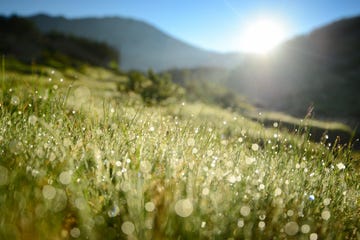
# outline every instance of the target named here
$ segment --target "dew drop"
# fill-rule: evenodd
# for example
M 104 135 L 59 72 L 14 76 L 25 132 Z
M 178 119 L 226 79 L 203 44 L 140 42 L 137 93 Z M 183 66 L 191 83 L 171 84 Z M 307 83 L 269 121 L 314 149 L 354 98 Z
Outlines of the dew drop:
M 237 180 L 237 178 L 233 175 L 229 175 L 227 178 L 228 182 L 232 184 L 236 182 Z
M 207 223 L 203 221 L 201 224 L 201 228 L 205 228 L 206 224 Z
M 309 195 L 309 200 L 314 201 L 315 200 L 315 196 L 313 195 Z
M 10 101 L 11 104 L 15 106 L 19 104 L 20 102 L 20 98 L 17 96 L 12 96 L 11 100 Z
M 127 221 L 123 223 L 121 227 L 122 232 L 126 234 L 127 235 L 133 235 L 131 234 L 135 231 L 135 227 L 133 223 L 129 221 Z
M 120 210 L 118 206 L 115 205 L 111 207 L 112 208 L 108 210 L 108 216 L 111 217 L 116 217 L 120 212 Z
M 190 137 L 187 141 L 187 145 L 190 146 L 194 146 L 195 144 L 195 139 L 191 138 Z
M 259 228 L 261 229 L 265 228 L 265 224 L 266 225 L 264 221 L 260 221 L 258 225 Z
M 290 222 L 289 222 L 285 225 L 285 229 L 284 229 L 286 234 L 290 236 L 293 236 L 297 234 L 299 230 L 299 227 L 297 223 L 292 221 Z
M 256 162 L 256 159 L 253 157 L 247 157 L 245 160 L 246 164 L 249 165 L 254 164 L 252 163 Z
M 311 233 L 309 239 L 312 240 L 317 240 L 318 239 L 318 235 L 315 233 Z
M 203 196 L 204 195 L 208 195 L 210 191 L 209 190 L 208 188 L 204 188 L 202 191 Z
M 140 171 L 144 173 L 149 173 L 151 170 L 152 166 L 150 162 L 148 161 L 141 161 L 140 164 Z
M 340 163 L 336 164 L 336 165 L 339 170 L 342 170 L 346 168 L 346 167 L 343 163 Z
M 255 143 L 253 145 L 252 143 L 251 149 L 254 151 L 258 151 L 259 149 L 259 145 Z
M 31 125 L 35 125 L 35 124 L 37 121 L 37 117 L 34 115 L 30 115 L 28 119 L 28 121 Z
M 276 188 L 274 194 L 276 196 L 280 196 L 282 192 L 283 191 L 279 188 Z
M 56 190 L 53 186 L 49 185 L 45 185 L 42 190 L 43 197 L 46 199 L 50 200 L 54 198 L 56 194 Z
M 70 235 L 74 238 L 76 238 L 80 237 L 81 231 L 80 233 L 80 229 L 75 227 L 76 228 L 72 228 L 70 231 Z
M 288 210 L 287 212 L 287 216 L 291 217 L 292 216 L 294 215 L 294 211 L 292 210 Z
M 240 210 L 241 215 L 246 216 L 248 216 L 249 215 L 251 210 L 249 206 L 245 205 L 247 206 L 242 206 Z
M 323 200 L 323 204 L 326 206 L 328 206 L 330 204 L 331 200 L 330 198 L 326 198 Z
M 152 202 L 147 202 L 145 205 L 145 207 L 146 211 L 151 212 L 153 212 L 155 209 L 155 204 Z
M 182 199 L 178 201 L 177 201 L 175 205 L 175 211 L 179 216 L 183 217 L 187 217 L 191 215 L 193 211 L 193 205 L 190 199 Z
M 309 233 L 310 231 L 310 226 L 307 224 L 305 224 L 301 226 L 301 232 L 305 234 Z
M 79 209 L 80 210 L 86 209 L 85 208 L 87 205 L 87 203 L 85 199 L 81 197 L 77 198 L 76 197 L 74 204 L 75 202 L 75 207 Z
M 72 175 L 70 171 L 66 171 L 62 172 L 59 176 L 59 180 L 62 184 L 66 185 L 70 184 L 71 180 L 71 177 Z
M 260 220 L 265 220 L 266 216 L 265 214 L 261 214 L 259 217 Z
M 331 215 L 329 210 L 323 210 L 321 214 L 322 219 L 326 220 L 326 221 L 330 219 Z
M 237 226 L 240 228 L 244 227 L 245 224 L 243 219 L 239 219 L 237 223 Z

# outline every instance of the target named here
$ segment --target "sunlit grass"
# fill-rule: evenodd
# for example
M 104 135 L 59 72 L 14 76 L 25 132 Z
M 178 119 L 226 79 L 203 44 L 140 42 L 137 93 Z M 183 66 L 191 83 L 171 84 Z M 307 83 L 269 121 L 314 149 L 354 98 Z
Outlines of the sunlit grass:
M 359 172 L 353 165 L 349 148 L 310 142 L 306 135 L 283 132 L 278 127 L 267 128 L 240 115 L 222 109 L 201 104 L 179 103 L 163 106 L 146 107 L 130 96 L 120 96 L 109 87 L 98 90 L 96 82 L 86 85 L 86 75 L 78 73 L 78 80 L 68 81 L 61 73 L 50 71 L 49 76 L 27 78 L 16 74 L 2 79 L 0 120 L 0 239 L 9 239 L 204 239 L 354 239 L 359 238 L 360 195 Z

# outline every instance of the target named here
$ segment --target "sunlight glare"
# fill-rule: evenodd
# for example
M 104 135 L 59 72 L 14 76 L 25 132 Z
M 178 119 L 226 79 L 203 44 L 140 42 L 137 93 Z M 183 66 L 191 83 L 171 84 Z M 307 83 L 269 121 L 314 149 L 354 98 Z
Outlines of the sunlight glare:
M 270 19 L 264 18 L 251 23 L 245 28 L 243 34 L 241 35 L 240 46 L 242 51 L 250 53 L 262 54 L 266 54 L 279 44 L 285 39 L 285 29 L 283 25 L 278 21 Z

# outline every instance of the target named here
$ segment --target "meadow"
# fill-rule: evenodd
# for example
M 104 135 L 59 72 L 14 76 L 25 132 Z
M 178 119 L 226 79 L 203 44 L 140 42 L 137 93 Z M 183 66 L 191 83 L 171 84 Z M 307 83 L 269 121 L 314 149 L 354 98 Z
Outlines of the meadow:
M 267 127 L 260 121 L 255 121 L 235 112 L 199 102 L 188 102 L 184 100 L 172 100 L 162 104 L 147 105 L 137 94 L 116 91 L 116 84 L 127 81 L 126 77 L 101 68 L 87 67 L 81 71 L 68 69 L 60 70 L 44 67 L 34 74 L 8 70 L 3 66 L 1 75 L 0 116 L 0 239 L 311 239 L 360 239 L 360 174 L 357 156 L 352 153 L 351 143 L 344 145 L 328 141 L 326 133 L 320 142 L 310 142 L 308 119 L 304 119 L 295 131 L 281 129 L 281 122 L 275 121 Z

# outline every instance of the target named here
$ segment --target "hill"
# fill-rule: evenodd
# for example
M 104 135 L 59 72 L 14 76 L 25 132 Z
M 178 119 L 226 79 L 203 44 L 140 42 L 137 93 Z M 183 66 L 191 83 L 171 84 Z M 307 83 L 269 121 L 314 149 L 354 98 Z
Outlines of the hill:
M 272 54 L 265 56 L 245 55 L 241 65 L 231 70 L 221 70 L 212 68 L 204 69 L 173 70 L 169 71 L 178 82 L 205 81 L 209 79 L 229 88 L 233 91 L 246 96 L 249 101 L 263 109 L 281 111 L 299 117 L 304 117 L 307 113 L 310 106 L 314 106 L 315 118 L 338 120 L 357 126 L 360 122 L 360 84 L 358 80 L 360 76 L 360 17 L 346 18 L 315 30 L 306 35 L 300 36 L 281 45 Z
M 308 118 L 303 121 L 297 130 L 288 131 L 281 128 L 281 123 L 274 121 L 270 128 L 241 114 L 202 103 L 187 102 L 183 99 L 160 104 L 147 104 L 136 91 L 119 91 L 118 85 L 134 86 L 131 81 L 137 79 L 105 68 L 84 66 L 80 71 L 72 68 L 59 70 L 49 66 L 37 65 L 40 70 L 29 74 L 8 69 L 9 62 L 3 62 L 0 78 L 0 239 L 166 239 L 357 239 L 359 235 L 360 197 L 359 184 L 360 176 L 358 155 L 354 154 L 349 145 L 344 146 L 328 140 L 326 134 L 318 144 L 310 141 L 308 131 Z M 161 85 L 165 83 L 150 72 L 148 78 Z M 146 85 L 140 87 L 152 92 L 154 88 L 148 88 L 149 81 L 145 81 Z M 75 80 L 69 77 L 69 71 L 76 76 Z
M 168 35 L 147 23 L 137 20 L 118 17 L 92 18 L 67 19 L 63 17 L 53 17 L 45 15 L 36 15 L 28 18 L 32 21 L 39 27 L 42 32 L 57 31 L 98 41 L 104 42 L 115 47 L 121 54 L 121 68 L 125 70 L 147 70 L 150 68 L 157 71 L 173 68 L 188 68 L 204 66 L 220 66 L 227 67 L 237 65 L 241 59 L 241 56 L 234 54 L 222 54 L 198 48 L 183 42 Z
M 74 66 L 78 66 L 84 63 L 90 64 L 98 66 L 117 68 L 119 56 L 117 50 L 105 44 L 82 38 L 68 35 L 56 32 L 50 32 L 45 34 L 41 33 L 35 25 L 30 20 L 15 16 L 10 17 L 0 17 L 0 53 L 8 57 L 13 57 L 27 63 L 38 63 L 47 64 L 59 68 Z

